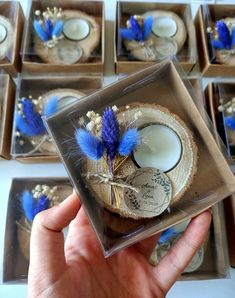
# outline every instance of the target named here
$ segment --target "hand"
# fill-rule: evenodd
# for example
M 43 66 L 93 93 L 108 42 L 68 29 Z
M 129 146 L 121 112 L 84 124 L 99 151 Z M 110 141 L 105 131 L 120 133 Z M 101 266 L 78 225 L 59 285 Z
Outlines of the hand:
M 72 298 L 81 297 L 131 297 L 135 298 L 142 297 L 164 297 L 170 288 L 178 278 L 192 258 L 196 251 L 204 243 L 211 220 L 211 212 L 207 211 L 192 219 L 185 233 L 172 249 L 159 263 L 156 267 L 152 267 L 147 261 L 160 235 L 154 236 L 130 247 L 106 259 L 104 258 L 95 234 L 90 224 L 77 196 L 73 194 L 61 204 L 42 212 L 35 217 L 32 230 L 30 253 L 30 264 L 28 282 L 28 297 L 32 298 L 39 297 Z M 69 224 L 69 230 L 65 245 L 62 229 Z

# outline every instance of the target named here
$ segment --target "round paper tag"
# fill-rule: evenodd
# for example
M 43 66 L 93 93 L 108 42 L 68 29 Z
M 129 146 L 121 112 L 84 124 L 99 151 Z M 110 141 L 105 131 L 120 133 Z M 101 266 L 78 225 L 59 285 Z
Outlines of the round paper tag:
M 130 210 L 140 216 L 145 217 L 153 217 L 158 215 L 162 213 L 169 206 L 172 196 L 172 188 L 171 183 L 167 175 L 161 172 L 155 168 L 141 168 L 136 170 L 133 174 L 128 177 L 126 183 L 131 185 L 137 188 L 139 192 L 129 189 L 125 189 L 124 194 L 124 199 L 127 206 Z
M 70 42 L 62 42 L 57 46 L 58 56 L 58 57 L 63 64 L 72 64 L 78 62 L 82 55 L 82 49 L 76 43 Z
M 178 46 L 177 48 L 177 43 L 172 39 L 167 39 L 159 38 L 155 40 L 155 50 L 157 54 L 155 55 L 159 58 L 162 58 L 175 55 L 177 54 Z

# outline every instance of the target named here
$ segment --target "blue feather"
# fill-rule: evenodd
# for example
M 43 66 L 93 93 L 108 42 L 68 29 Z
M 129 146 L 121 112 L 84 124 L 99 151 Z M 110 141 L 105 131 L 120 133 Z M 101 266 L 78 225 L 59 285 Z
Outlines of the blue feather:
M 47 100 L 44 106 L 44 108 L 43 115 L 47 117 L 51 116 L 53 114 L 57 111 L 58 103 L 58 98 L 57 96 L 53 96 Z
M 133 39 L 134 41 L 136 37 L 136 33 L 134 32 L 130 29 L 120 29 L 120 31 L 122 39 L 132 41 Z
M 135 39 L 138 41 L 142 41 L 144 40 L 143 31 L 139 24 L 138 23 L 135 19 L 134 16 L 131 16 L 130 19 L 130 23 L 131 29 L 136 35 Z
M 219 40 L 222 42 L 226 49 L 231 49 L 231 39 L 230 32 L 226 24 L 222 21 L 218 21 L 216 22 L 218 37 L 219 35 Z
M 27 123 L 25 118 L 24 118 L 20 115 L 17 113 L 16 112 L 15 118 L 16 126 L 17 130 L 18 130 L 23 134 L 30 137 L 34 137 L 35 135 L 35 133 L 32 127 Z
M 34 20 L 33 24 L 34 28 L 35 31 L 38 36 L 41 40 L 45 42 L 49 40 L 47 35 L 44 31 L 43 27 L 42 26 L 39 22 L 40 21 Z
M 139 134 L 138 130 L 135 128 L 131 128 L 126 130 L 119 141 L 118 151 L 121 156 L 129 156 L 134 149 L 135 149 L 139 142 L 140 137 Z
M 144 40 L 148 39 L 152 31 L 153 18 L 151 16 L 147 17 L 144 21 L 144 27 L 143 31 L 144 29 L 143 36 Z
M 21 201 L 21 202 L 25 217 L 31 222 L 33 221 L 34 215 L 34 200 L 32 196 L 28 190 L 24 191 L 20 199 Z
M 225 48 L 224 44 L 219 40 L 215 39 L 211 41 L 212 47 L 219 50 L 225 49 Z
M 79 146 L 81 150 L 89 159 L 94 160 L 98 160 L 103 156 L 104 152 L 104 145 L 98 138 L 94 136 L 89 132 L 83 129 L 77 129 L 75 133 L 75 136 L 77 143 Z
M 63 22 L 61 20 L 57 20 L 54 26 L 52 33 L 52 37 L 54 36 L 58 37 L 62 34 L 63 26 Z
M 30 127 L 30 132 L 29 130 L 30 135 L 31 137 L 33 133 L 33 136 L 42 135 L 46 133 L 46 130 L 40 115 L 39 113 L 35 111 L 35 107 L 32 101 L 28 99 L 23 99 L 25 100 L 22 100 L 23 109 L 23 113 L 25 117 L 25 120 Z
M 234 48 L 235 46 L 235 26 L 232 30 L 231 37 L 232 41 L 231 42 L 231 47 Z
M 49 199 L 46 195 L 42 195 L 37 202 L 34 208 L 33 213 L 34 217 L 39 213 L 42 211 L 43 211 L 49 208 L 50 204 L 50 200 Z
M 46 19 L 45 22 L 45 31 L 47 35 L 48 39 L 51 39 L 52 38 L 53 24 L 51 20 L 50 19 Z
M 166 230 L 164 230 L 161 234 L 159 241 L 160 245 L 161 244 L 169 240 L 174 236 L 177 234 L 177 233 L 174 228 L 169 228 Z
M 235 130 L 235 117 L 233 116 L 225 116 L 224 118 L 224 122 L 226 126 L 230 129 Z

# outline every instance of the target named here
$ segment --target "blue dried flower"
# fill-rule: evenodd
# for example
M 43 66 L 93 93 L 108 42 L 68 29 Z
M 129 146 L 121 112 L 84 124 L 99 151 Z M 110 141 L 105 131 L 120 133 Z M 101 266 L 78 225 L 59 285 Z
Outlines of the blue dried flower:
M 52 39 L 53 25 L 52 21 L 50 19 L 46 19 L 45 22 L 45 31 L 47 35 L 49 40 Z
M 34 200 L 31 194 L 28 190 L 25 190 L 22 195 L 20 199 L 22 206 L 22 207 L 24 214 L 28 221 L 32 222 L 34 218 Z
M 50 200 L 49 199 L 46 195 L 42 195 L 39 199 L 35 205 L 33 212 L 33 216 L 35 217 L 36 215 L 42 211 L 43 211 L 49 208 L 50 204 Z
M 52 37 L 54 36 L 58 37 L 62 34 L 63 26 L 63 21 L 59 20 L 57 20 L 54 25 L 54 27 L 52 33 Z
M 225 48 L 224 45 L 220 40 L 214 39 L 213 41 L 212 39 L 211 45 L 212 43 L 212 47 L 216 49 L 221 50 Z
M 119 140 L 118 151 L 121 156 L 128 156 L 131 154 L 138 144 L 140 139 L 139 133 L 137 129 L 135 128 L 129 128 L 131 129 L 127 129 Z
M 43 42 L 47 42 L 49 40 L 48 36 L 44 30 L 42 26 L 39 22 L 40 21 L 34 20 L 33 24 L 34 28 L 35 31 L 38 36 Z
M 232 130 L 235 130 L 235 117 L 233 116 L 225 116 L 224 119 L 225 126 Z
M 226 49 L 231 49 L 231 39 L 230 32 L 226 24 L 222 21 L 217 21 L 216 23 L 217 31 L 219 39 L 223 44 Z
M 107 107 L 103 113 L 102 118 L 102 133 L 101 135 L 103 143 L 107 151 L 107 153 L 111 161 L 115 158 L 116 153 L 118 145 L 119 135 L 119 125 L 115 114 L 112 109 L 113 108 Z
M 232 30 L 231 37 L 232 41 L 231 42 L 231 48 L 234 48 L 235 44 L 235 26 Z
M 131 16 L 130 19 L 130 28 L 128 29 L 122 29 L 120 30 L 122 38 L 122 39 L 131 41 L 134 40 L 141 42 L 142 42 L 147 39 L 148 39 L 152 31 L 152 28 L 153 18 L 150 16 L 145 19 L 142 28 L 139 24 L 134 17 L 135 16 Z
M 89 132 L 83 129 L 77 129 L 75 133 L 75 136 L 77 143 L 79 146 L 81 150 L 89 159 L 94 160 L 98 160 L 103 156 L 104 152 L 104 145 L 98 138 L 94 136 Z
M 28 99 L 24 99 L 22 102 L 23 107 L 22 110 L 24 116 L 23 118 L 20 114 L 16 114 L 16 126 L 19 131 L 23 134 L 27 136 L 32 137 L 45 134 L 46 130 L 40 115 L 39 113 L 35 111 L 35 109 L 34 105 L 32 101 Z
M 169 240 L 174 236 L 177 234 L 177 233 L 174 228 L 169 228 L 165 230 L 161 233 L 161 235 L 159 241 L 160 245 L 161 244 Z

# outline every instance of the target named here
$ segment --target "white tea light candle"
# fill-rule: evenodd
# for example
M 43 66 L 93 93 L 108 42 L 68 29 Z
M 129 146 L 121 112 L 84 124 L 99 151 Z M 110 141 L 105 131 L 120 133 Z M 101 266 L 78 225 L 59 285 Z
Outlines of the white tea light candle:
M 61 109 L 78 100 L 78 98 L 73 96 L 65 96 L 61 98 L 60 98 L 58 102 L 58 109 Z
M 5 26 L 1 24 L 0 25 L 0 43 L 2 43 L 5 39 L 7 35 L 7 30 Z
M 167 126 L 160 124 L 154 124 L 146 127 L 140 130 L 140 135 L 142 142 L 137 148 L 133 155 L 136 162 L 140 167 L 153 167 L 158 169 L 163 172 L 166 172 L 174 168 L 179 161 L 181 157 L 182 151 L 182 145 L 180 140 L 178 136 L 172 129 Z
M 90 30 L 90 26 L 88 22 L 86 20 L 77 18 L 72 18 L 74 19 L 69 19 L 64 22 L 63 29 L 63 33 L 65 36 L 67 38 L 71 40 L 77 41 L 81 40 L 85 38 L 89 35 Z
M 152 32 L 159 37 L 164 37 L 168 38 L 173 36 L 176 34 L 177 30 L 177 25 L 175 21 L 171 18 L 166 16 L 162 16 L 154 19 L 152 26 Z

